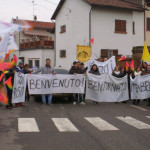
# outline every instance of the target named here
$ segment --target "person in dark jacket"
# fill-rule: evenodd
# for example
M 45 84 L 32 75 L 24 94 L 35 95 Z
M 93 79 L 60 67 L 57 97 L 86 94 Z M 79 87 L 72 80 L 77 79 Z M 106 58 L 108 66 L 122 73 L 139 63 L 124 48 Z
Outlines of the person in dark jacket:
M 99 69 L 98 68 L 96 64 L 93 64 L 90 71 L 88 72 L 95 75 L 100 75 Z
M 134 73 L 135 78 L 136 77 L 142 75 L 141 67 L 136 67 L 136 69 Z M 140 99 L 136 99 L 138 100 L 133 100 L 133 103 L 131 104 L 135 105 L 139 105 L 140 101 Z
M 141 72 L 142 70 L 142 75 L 146 75 L 148 70 L 147 69 L 148 66 L 146 62 L 142 62 L 142 68 Z
M 25 64 L 24 67 L 24 71 L 23 69 L 24 74 L 31 74 L 31 71 L 29 69 L 29 64 Z M 30 97 L 28 90 L 28 83 L 27 83 L 25 97 L 25 101 L 29 101 Z
M 75 75 L 80 74 L 84 74 L 83 70 L 82 69 L 78 67 L 78 62 L 75 62 L 74 60 L 73 65 L 70 70 L 69 73 L 70 74 L 74 74 Z M 73 105 L 76 105 L 77 104 L 78 94 L 73 93 Z M 85 102 L 83 100 L 83 94 L 79 94 L 79 98 L 80 102 L 81 105 L 85 105 Z
M 17 68 L 16 66 L 16 72 L 19 72 L 24 74 L 24 66 L 23 62 L 20 62 L 18 66 Z
M 7 110 L 8 109 L 11 109 L 13 107 L 12 100 L 12 90 L 6 85 L 7 92 L 8 98 L 8 105 L 6 105 Z M 14 82 L 14 77 L 16 70 L 15 72 L 16 68 L 15 67 L 13 68 L 9 70 L 8 69 L 9 73 L 5 74 L 5 79 L 7 80 L 11 77 L 12 77 L 11 80 L 13 86 Z
M 73 65 L 70 70 L 69 73 L 70 74 L 83 74 L 83 72 L 81 68 L 79 67 L 78 66 L 78 62 L 74 61 L 73 64 Z
M 128 67 L 128 69 L 125 68 L 124 71 L 124 76 L 127 75 L 128 83 L 128 89 L 129 95 L 129 99 L 131 99 L 131 95 L 130 82 L 130 78 L 131 76 L 134 80 L 135 75 L 134 77 L 134 73 L 131 68 L 132 67 Z M 125 101 L 124 102 L 125 104 Z
M 120 66 L 116 66 L 112 74 L 114 77 L 121 78 L 124 76 L 123 74 Z
M 148 65 L 147 68 L 147 73 L 144 75 L 150 75 L 150 65 Z M 150 106 L 150 98 L 148 98 L 148 102 L 147 106 Z

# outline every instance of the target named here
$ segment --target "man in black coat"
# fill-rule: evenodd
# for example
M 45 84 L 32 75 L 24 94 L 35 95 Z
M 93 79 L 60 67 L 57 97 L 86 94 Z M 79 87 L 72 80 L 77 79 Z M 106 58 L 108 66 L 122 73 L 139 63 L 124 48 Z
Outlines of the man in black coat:
M 69 72 L 69 74 L 74 74 L 75 75 L 80 74 L 84 74 L 84 71 L 80 68 L 78 66 L 77 62 L 73 62 L 73 66 L 71 68 Z M 78 94 L 74 94 L 73 92 L 73 105 L 76 105 L 77 103 L 78 98 Z M 79 94 L 80 103 L 81 105 L 85 105 L 85 102 L 83 100 L 83 94 Z

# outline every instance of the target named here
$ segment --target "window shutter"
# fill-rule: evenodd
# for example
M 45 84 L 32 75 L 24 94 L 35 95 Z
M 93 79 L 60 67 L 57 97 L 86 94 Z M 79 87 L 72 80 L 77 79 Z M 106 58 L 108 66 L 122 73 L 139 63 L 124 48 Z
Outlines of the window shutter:
M 108 57 L 108 49 L 102 49 L 101 52 L 101 57 Z
M 118 55 L 118 50 L 113 50 L 113 54 L 114 56 Z
M 115 32 L 121 32 L 119 33 L 123 32 L 126 32 L 126 21 L 124 20 L 115 20 Z
M 133 22 L 133 34 L 135 34 L 135 22 Z
M 60 58 L 66 58 L 66 50 L 60 50 Z
M 147 18 L 147 30 L 150 31 L 150 18 Z

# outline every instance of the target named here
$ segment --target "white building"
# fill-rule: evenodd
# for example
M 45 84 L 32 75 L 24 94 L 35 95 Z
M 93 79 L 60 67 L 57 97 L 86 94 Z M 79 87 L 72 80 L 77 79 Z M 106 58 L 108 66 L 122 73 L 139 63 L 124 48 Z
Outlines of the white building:
M 55 61 L 54 57 L 55 45 L 54 43 L 55 39 L 55 33 L 54 35 L 55 27 L 55 23 L 47 22 L 32 21 L 28 20 L 13 19 L 13 23 L 22 25 L 23 26 L 31 26 L 31 30 L 25 31 L 27 30 L 24 30 L 20 32 L 15 34 L 15 40 L 19 48 L 19 50 L 15 52 L 17 55 L 19 59 L 21 59 L 24 64 L 29 64 L 31 68 L 32 67 L 37 67 L 44 66 L 45 64 L 45 60 L 47 59 L 51 59 L 52 65 L 53 67 L 55 64 L 54 65 Z
M 55 25 L 56 31 L 56 67 L 60 66 L 63 68 L 69 69 L 73 61 L 76 60 L 76 53 L 77 45 L 89 45 L 89 41 L 93 36 L 96 42 L 92 48 L 92 58 L 106 57 L 110 57 L 113 55 L 125 55 L 132 56 L 132 48 L 135 46 L 142 46 L 144 42 L 144 10 L 142 5 L 135 4 L 131 2 L 128 2 L 124 0 L 92 0 L 61 0 L 52 17 L 52 20 L 55 20 L 56 26 Z

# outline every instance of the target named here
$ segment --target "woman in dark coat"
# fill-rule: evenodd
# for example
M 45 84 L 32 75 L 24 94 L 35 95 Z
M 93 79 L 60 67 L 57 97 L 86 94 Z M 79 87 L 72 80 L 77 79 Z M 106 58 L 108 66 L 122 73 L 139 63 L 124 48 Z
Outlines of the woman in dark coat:
M 116 66 L 112 74 L 114 76 L 118 78 L 122 78 L 124 76 L 122 72 L 121 67 L 117 66 Z
M 127 75 L 128 83 L 129 97 L 129 101 L 131 99 L 131 95 L 130 82 L 130 77 L 132 77 L 134 79 L 135 78 L 134 73 L 131 68 L 132 67 L 128 67 L 128 69 L 125 68 L 124 71 L 124 76 Z
M 92 69 L 88 72 L 95 75 L 100 75 L 99 69 L 98 68 L 96 64 L 95 64 L 90 68 Z

